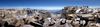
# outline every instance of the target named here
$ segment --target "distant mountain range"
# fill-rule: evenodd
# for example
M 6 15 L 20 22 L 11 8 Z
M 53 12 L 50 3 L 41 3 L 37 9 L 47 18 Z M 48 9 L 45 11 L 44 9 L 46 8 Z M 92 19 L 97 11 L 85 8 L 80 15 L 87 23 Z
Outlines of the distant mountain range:
M 61 10 L 48 10 L 50 13 L 59 14 L 63 11 Z

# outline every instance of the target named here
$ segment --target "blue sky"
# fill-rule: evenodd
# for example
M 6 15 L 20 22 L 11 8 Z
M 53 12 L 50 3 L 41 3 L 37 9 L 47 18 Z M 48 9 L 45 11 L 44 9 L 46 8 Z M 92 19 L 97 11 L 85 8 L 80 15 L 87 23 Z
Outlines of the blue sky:
M 99 3 L 100 0 L 0 0 L 0 7 L 3 8 L 17 8 L 15 7 L 20 8 L 36 8 L 41 9 L 54 10 L 61 9 L 66 6 L 83 6 L 84 5 L 85 6 L 98 7 L 100 6 L 100 1 Z

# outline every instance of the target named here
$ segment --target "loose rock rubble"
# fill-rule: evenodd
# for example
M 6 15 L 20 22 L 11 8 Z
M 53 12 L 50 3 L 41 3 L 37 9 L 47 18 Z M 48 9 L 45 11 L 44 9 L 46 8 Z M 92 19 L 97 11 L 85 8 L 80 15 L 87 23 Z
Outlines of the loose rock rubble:
M 100 27 L 99 24 L 100 26 L 100 10 L 98 9 L 87 8 L 89 7 L 87 6 L 81 6 L 83 7 L 77 6 L 67 6 L 69 7 L 64 7 L 64 9 L 62 9 L 62 12 L 58 14 L 50 13 L 50 12 L 46 10 L 42 10 L 30 9 L 0 9 L 0 27 Z

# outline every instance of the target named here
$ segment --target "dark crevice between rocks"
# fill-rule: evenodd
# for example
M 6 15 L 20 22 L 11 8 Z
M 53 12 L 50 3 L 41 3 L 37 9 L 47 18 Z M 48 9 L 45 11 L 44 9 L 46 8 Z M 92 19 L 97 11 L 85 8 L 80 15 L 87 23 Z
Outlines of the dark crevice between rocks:
M 13 25 L 8 25 L 7 21 L 6 23 L 5 21 L 4 27 L 16 27 Z
M 30 22 L 30 26 L 31 25 L 35 27 L 42 27 L 44 26 L 40 25 Z

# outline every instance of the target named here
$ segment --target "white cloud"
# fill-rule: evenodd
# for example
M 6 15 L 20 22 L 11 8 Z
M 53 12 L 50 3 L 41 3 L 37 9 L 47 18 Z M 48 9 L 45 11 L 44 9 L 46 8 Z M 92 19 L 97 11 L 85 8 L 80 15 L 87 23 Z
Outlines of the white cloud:
M 89 6 L 89 8 L 100 8 L 100 6 Z
M 40 9 L 51 10 L 56 10 L 63 9 L 63 7 L 30 7 L 33 8 Z
M 37 7 L 0 7 L 1 8 L 27 8 L 36 9 L 40 9 L 51 10 L 59 10 L 65 8 L 63 7 L 56 7 L 52 6 L 48 7 L 47 6 L 43 7 L 39 7 L 35 6 Z

